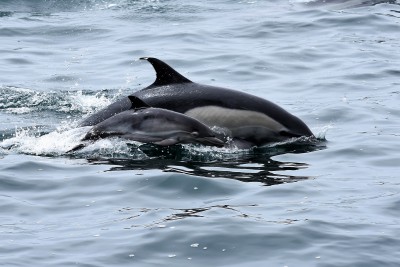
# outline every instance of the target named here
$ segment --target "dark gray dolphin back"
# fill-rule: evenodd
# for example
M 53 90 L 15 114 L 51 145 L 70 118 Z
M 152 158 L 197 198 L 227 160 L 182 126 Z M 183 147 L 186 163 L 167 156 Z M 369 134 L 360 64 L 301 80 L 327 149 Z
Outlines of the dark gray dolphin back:
M 192 83 L 191 81 L 179 73 L 164 62 L 158 59 L 149 57 L 142 57 L 141 60 L 146 60 L 151 63 L 154 68 L 156 72 L 156 79 L 153 84 L 142 90 L 153 88 L 162 87 L 168 85 L 183 84 Z M 97 124 L 104 120 L 121 112 L 130 109 L 132 106 L 132 104 L 128 97 L 124 97 L 119 100 L 113 103 L 94 114 L 90 116 L 84 120 L 79 124 L 80 127 L 87 126 L 92 126 Z M 131 95 L 138 97 L 143 100 L 146 101 L 152 97 L 148 97 L 145 99 L 140 97 L 140 91 Z M 152 101 L 154 107 L 160 107 L 158 103 L 161 101 Z M 168 106 L 167 102 L 164 106 Z
M 155 58 L 148 57 L 143 59 L 149 61 L 156 71 L 157 77 L 153 84 L 141 90 L 131 94 L 141 99 L 150 106 L 172 110 L 180 113 L 184 113 L 194 108 L 200 107 L 213 106 L 222 107 L 232 109 L 254 111 L 264 114 L 285 126 L 287 130 L 281 134 L 288 137 L 307 136 L 314 136 L 305 123 L 279 106 L 267 100 L 247 93 L 230 89 L 212 86 L 204 85 L 192 82 L 180 74 L 164 62 Z M 101 110 L 83 121 L 80 126 L 94 125 L 118 113 L 131 108 L 131 101 L 126 97 Z

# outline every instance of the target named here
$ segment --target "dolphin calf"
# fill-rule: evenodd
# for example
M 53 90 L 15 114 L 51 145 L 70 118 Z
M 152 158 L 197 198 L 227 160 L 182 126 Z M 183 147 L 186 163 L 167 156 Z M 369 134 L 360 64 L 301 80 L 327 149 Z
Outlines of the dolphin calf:
M 175 111 L 191 117 L 211 127 L 215 126 L 225 129 L 234 140 L 246 143 L 250 146 L 261 146 L 268 143 L 284 140 L 289 138 L 305 136 L 313 137 L 313 133 L 304 122 L 277 105 L 265 99 L 243 92 L 225 88 L 200 84 L 191 81 L 179 73 L 163 61 L 150 57 L 145 57 L 140 59 L 149 61 L 156 71 L 156 79 L 153 84 L 132 94 L 146 102 L 149 106 Z M 85 119 L 79 126 L 94 125 L 120 112 L 130 109 L 132 104 L 128 97 L 123 98 Z
M 195 119 L 174 111 L 158 108 L 153 108 L 149 106 L 144 102 L 135 96 L 128 96 L 131 103 L 132 109 L 121 112 L 104 120 L 93 127 L 85 136 L 81 141 L 93 141 L 104 138 L 111 137 L 119 137 L 130 140 L 146 143 L 150 143 L 165 146 L 181 143 L 197 143 L 210 146 L 224 146 L 224 142 L 215 136 L 216 133 L 207 126 Z M 69 151 L 76 151 L 86 146 L 85 144 L 81 144 Z

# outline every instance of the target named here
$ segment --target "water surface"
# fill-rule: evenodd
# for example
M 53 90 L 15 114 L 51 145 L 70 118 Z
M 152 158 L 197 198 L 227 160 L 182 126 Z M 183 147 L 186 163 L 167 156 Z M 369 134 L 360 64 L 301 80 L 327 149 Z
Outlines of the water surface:
M 0 7 L 0 239 L 0 262 L 5 266 L 260 266 L 398 266 L 400 262 L 400 211 L 399 149 L 400 53 L 400 7 L 396 1 L 230 1 L 80 0 L 48 1 L 4 0 Z M 84 135 L 84 130 L 74 128 L 81 119 L 121 97 L 151 84 L 156 77 L 152 67 L 138 57 L 150 56 L 162 59 L 193 81 L 247 92 L 275 102 L 302 119 L 323 142 L 313 146 L 294 143 L 278 144 L 254 150 L 220 149 L 189 145 L 161 148 L 113 139 L 99 142 L 74 155 L 64 153 Z

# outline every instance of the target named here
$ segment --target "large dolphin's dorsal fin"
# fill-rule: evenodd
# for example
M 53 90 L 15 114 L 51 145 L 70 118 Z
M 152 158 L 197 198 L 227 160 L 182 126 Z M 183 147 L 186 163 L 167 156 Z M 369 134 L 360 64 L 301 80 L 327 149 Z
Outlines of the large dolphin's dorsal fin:
M 129 96 L 128 97 L 130 101 L 131 101 L 132 105 L 131 109 L 138 109 L 149 108 L 150 106 L 139 98 L 135 96 L 131 95 Z
M 154 68 L 156 72 L 156 79 L 154 83 L 150 86 L 160 86 L 179 83 L 191 83 L 191 81 L 179 73 L 167 64 L 164 62 L 156 58 L 148 57 L 142 57 L 141 60 L 146 60 L 151 63 Z

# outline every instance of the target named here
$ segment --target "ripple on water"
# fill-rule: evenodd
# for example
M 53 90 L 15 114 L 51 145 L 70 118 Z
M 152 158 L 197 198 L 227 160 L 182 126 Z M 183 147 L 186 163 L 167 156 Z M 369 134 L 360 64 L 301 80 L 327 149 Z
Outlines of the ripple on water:
M 2 80 L 0 95 L 0 230 L 2 263 L 6 265 L 29 266 L 35 265 L 64 266 L 266 266 L 399 266 L 399 187 L 397 176 L 399 126 L 398 59 L 399 5 L 373 4 L 380 1 L 338 1 L 344 4 L 367 3 L 365 7 L 343 9 L 320 0 L 320 6 L 301 6 L 291 1 L 200 2 L 129 0 L 96 1 L 90 0 L 49 1 L 5 0 L 1 4 Z M 94 144 L 79 153 L 68 155 L 64 151 L 75 145 L 84 133 L 72 130 L 74 123 L 88 114 L 105 106 L 117 97 L 145 87 L 154 80 L 154 70 L 147 63 L 132 61 L 142 56 L 154 56 L 165 60 L 194 81 L 247 91 L 277 103 L 306 122 L 323 141 L 314 145 L 291 142 L 253 150 L 215 149 L 188 145 L 163 148 L 111 139 Z

